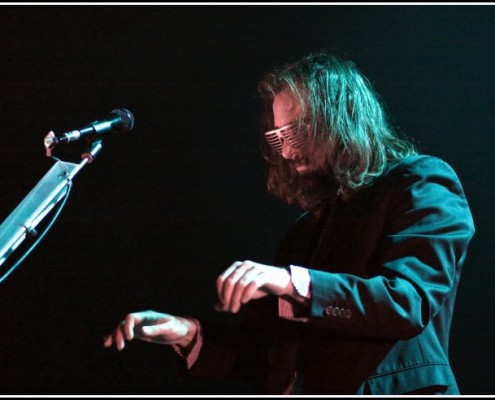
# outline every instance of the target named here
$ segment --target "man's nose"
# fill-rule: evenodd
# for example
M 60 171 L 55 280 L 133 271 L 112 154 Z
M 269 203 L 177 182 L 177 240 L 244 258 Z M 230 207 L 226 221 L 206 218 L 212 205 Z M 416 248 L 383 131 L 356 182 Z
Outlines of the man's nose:
M 282 140 L 282 157 L 286 159 L 292 159 L 296 151 L 296 149 L 292 146 L 285 140 Z

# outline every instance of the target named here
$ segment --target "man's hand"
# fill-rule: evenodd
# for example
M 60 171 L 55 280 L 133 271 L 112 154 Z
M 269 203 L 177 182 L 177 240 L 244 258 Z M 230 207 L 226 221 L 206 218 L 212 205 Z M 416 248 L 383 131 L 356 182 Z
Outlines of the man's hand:
M 253 299 L 257 299 L 271 294 L 279 296 L 290 294 L 294 291 L 289 272 L 283 268 L 265 265 L 249 261 L 236 261 L 217 278 L 217 289 L 219 302 L 216 306 L 216 310 L 237 313 L 242 305 Z
M 196 334 L 197 327 L 194 321 L 186 318 L 173 316 L 173 315 L 148 310 L 148 311 L 139 312 L 128 314 L 123 321 L 120 322 L 112 333 L 104 338 L 104 347 L 110 347 L 114 344 L 119 351 L 125 347 L 125 342 L 135 339 L 154 343 L 171 345 L 176 344 L 186 348 L 193 340 Z

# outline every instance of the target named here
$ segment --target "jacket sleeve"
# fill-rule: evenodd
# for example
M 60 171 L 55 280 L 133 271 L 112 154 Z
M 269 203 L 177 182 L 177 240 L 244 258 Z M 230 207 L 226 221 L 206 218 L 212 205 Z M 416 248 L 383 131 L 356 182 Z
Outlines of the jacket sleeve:
M 278 334 L 277 327 L 279 322 L 276 317 L 276 311 L 277 303 L 270 297 L 266 297 L 248 304 L 242 315 L 225 321 L 213 321 L 201 320 L 200 324 L 201 330 L 201 347 L 192 364 L 187 364 L 182 356 L 178 356 L 177 370 L 180 376 L 188 378 L 206 378 L 215 380 L 236 379 L 246 382 L 259 382 L 266 372 L 267 346 Z
M 312 294 L 311 316 L 308 322 L 335 331 L 362 336 L 397 339 L 405 339 L 419 334 L 441 308 L 448 297 L 454 295 L 463 262 L 465 258 L 468 244 L 474 233 L 474 223 L 461 185 L 453 169 L 442 160 L 432 157 L 422 157 L 398 170 L 391 186 L 387 188 L 384 229 L 366 269 L 367 273 L 362 276 L 310 269 Z

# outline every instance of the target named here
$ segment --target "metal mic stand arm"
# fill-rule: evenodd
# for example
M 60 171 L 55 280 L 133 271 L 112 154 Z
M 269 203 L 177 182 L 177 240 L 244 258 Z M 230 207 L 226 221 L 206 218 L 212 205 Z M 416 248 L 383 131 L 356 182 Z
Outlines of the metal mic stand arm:
M 72 180 L 77 173 L 81 170 L 84 165 L 91 163 L 102 148 L 102 141 L 101 139 L 91 142 L 87 152 L 82 154 L 82 161 L 78 164 L 58 160 L 14 210 L 4 221 L 0 226 L 0 267 L 12 253 L 24 240 L 28 235 L 35 236 L 36 232 L 35 228 L 52 209 L 55 205 L 67 195 L 72 184 Z M 16 264 L 8 273 L 17 266 Z

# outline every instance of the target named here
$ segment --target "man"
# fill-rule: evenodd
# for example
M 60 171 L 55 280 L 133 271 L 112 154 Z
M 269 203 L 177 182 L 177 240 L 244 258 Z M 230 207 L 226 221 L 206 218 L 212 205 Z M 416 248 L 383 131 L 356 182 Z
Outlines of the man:
M 474 233 L 474 224 L 462 187 L 455 173 L 447 163 L 433 156 L 418 154 L 414 146 L 391 127 L 381 102 L 371 85 L 352 62 L 331 53 L 321 52 L 269 72 L 258 86 L 265 104 L 266 144 L 263 153 L 268 165 L 268 190 L 288 204 L 298 203 L 305 211 L 284 236 L 274 265 L 264 265 L 249 260 L 235 262 L 217 277 L 218 311 L 236 313 L 244 307 L 243 323 L 229 328 L 208 322 L 150 311 L 129 314 L 104 341 L 106 348 L 114 345 L 121 351 L 128 340 L 136 339 L 172 345 L 183 361 L 182 373 L 186 376 L 210 378 L 242 378 L 258 383 L 258 394 L 315 394 L 338 395 L 361 394 L 389 395 L 406 394 L 458 394 L 459 390 L 449 363 L 448 350 L 449 334 L 457 286 L 469 243 Z

